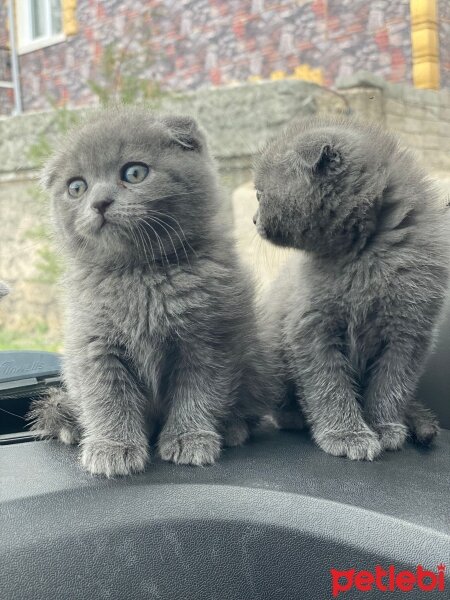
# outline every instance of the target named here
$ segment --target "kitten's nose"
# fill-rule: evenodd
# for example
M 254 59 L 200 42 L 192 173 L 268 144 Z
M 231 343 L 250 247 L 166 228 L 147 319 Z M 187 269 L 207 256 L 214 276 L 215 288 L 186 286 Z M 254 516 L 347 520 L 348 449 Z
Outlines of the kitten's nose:
M 114 200 L 110 198 L 106 198 L 104 199 L 98 200 L 92 203 L 92 209 L 96 212 L 102 215 L 106 212 L 108 208 L 114 201 Z
M 258 214 L 259 211 L 258 211 L 254 214 L 253 218 L 253 222 L 255 226 L 257 224 Z

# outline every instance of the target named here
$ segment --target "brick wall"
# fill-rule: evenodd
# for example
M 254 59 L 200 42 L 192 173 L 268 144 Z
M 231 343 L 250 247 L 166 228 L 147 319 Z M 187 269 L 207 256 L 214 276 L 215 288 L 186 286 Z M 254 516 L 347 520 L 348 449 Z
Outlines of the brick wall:
M 99 79 L 98 67 L 103 50 L 108 43 L 127 45 L 140 55 L 149 50 L 155 54 L 155 62 L 142 60 L 140 71 L 143 78 L 156 78 L 165 88 L 183 90 L 245 81 L 250 77 L 269 78 L 273 72 L 291 75 L 300 64 L 322 69 L 324 84 L 333 85 L 337 77 L 347 76 L 363 68 L 394 82 L 411 82 L 411 58 L 409 0 L 232 0 L 78 0 L 77 11 L 79 33 L 62 43 L 20 56 L 24 110 L 37 110 L 49 107 L 49 97 L 58 102 L 78 106 L 94 102 L 95 98 L 86 83 L 88 79 Z M 7 113 L 2 103 L 0 112 Z

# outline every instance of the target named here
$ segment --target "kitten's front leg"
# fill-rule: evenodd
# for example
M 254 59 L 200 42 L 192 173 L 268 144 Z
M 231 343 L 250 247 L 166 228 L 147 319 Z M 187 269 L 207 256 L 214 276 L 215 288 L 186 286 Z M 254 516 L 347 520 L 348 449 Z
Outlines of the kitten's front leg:
M 365 394 L 364 411 L 366 419 L 379 434 L 383 449 L 394 450 L 402 448 L 406 440 L 408 432 L 405 422 L 407 407 L 413 395 L 422 371 L 422 361 L 418 358 L 426 355 L 427 343 L 424 339 L 420 344 L 414 340 L 407 339 L 390 340 L 372 371 Z
M 83 434 L 81 441 L 81 462 L 84 468 L 93 474 L 105 475 L 111 477 L 118 475 L 125 475 L 143 470 L 149 458 L 148 437 L 145 428 L 145 410 L 146 400 L 136 381 L 121 358 L 120 353 L 95 341 L 90 344 L 72 360 L 68 359 L 66 366 L 70 383 L 70 371 L 76 371 L 77 387 L 81 405 L 81 413 L 80 418 Z
M 196 349 L 195 353 L 188 349 L 182 356 L 176 372 L 173 373 L 166 400 L 171 402 L 166 422 L 159 437 L 158 446 L 161 458 L 179 464 L 204 465 L 214 463 L 220 455 L 221 447 L 221 437 L 217 430 L 218 417 L 225 412 L 230 401 L 230 379 L 227 375 L 226 361 L 215 356 L 210 347 Z
M 309 315 L 302 323 L 291 344 L 292 362 L 290 366 L 298 388 L 302 392 L 299 398 L 311 427 L 313 437 L 319 446 L 326 452 L 336 456 L 344 456 L 356 460 L 372 460 L 382 451 L 377 435 L 364 421 L 356 395 L 355 386 L 351 373 L 351 367 L 341 350 L 339 340 L 333 333 L 335 327 L 333 323 L 328 324 L 323 315 Z

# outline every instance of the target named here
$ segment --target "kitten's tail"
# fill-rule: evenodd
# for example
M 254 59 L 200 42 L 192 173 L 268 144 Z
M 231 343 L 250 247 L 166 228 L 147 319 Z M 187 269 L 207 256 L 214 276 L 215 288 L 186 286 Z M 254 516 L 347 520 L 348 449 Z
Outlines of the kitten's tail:
M 62 442 L 68 444 L 75 444 L 79 442 L 80 438 L 80 432 L 75 415 L 70 406 L 68 395 L 66 391 L 62 388 L 56 388 L 49 391 L 48 395 L 38 398 L 31 403 L 30 410 L 26 417 L 30 425 L 30 429 L 35 432 L 39 437 L 44 439 L 51 438 L 57 438 Z
M 409 405 L 406 417 L 406 425 L 409 427 L 412 438 L 416 443 L 427 446 L 431 444 L 439 433 L 440 430 L 438 420 L 432 411 L 428 409 L 420 402 L 414 399 Z

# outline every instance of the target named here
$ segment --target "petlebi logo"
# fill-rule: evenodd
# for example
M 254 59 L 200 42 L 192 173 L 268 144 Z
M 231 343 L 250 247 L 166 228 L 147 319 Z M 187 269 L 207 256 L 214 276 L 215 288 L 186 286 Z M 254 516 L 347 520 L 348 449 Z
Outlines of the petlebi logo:
M 404 570 L 397 570 L 392 564 L 385 569 L 378 564 L 373 571 L 365 570 L 358 571 L 354 569 L 343 570 L 331 569 L 331 576 L 332 594 L 334 598 L 351 590 L 357 590 L 361 592 L 367 592 L 376 589 L 382 592 L 390 592 L 397 591 L 407 592 L 420 590 L 424 592 L 439 591 L 445 591 L 445 572 L 446 566 L 443 564 L 438 564 L 436 571 L 425 570 L 422 565 L 418 565 L 414 571 Z

